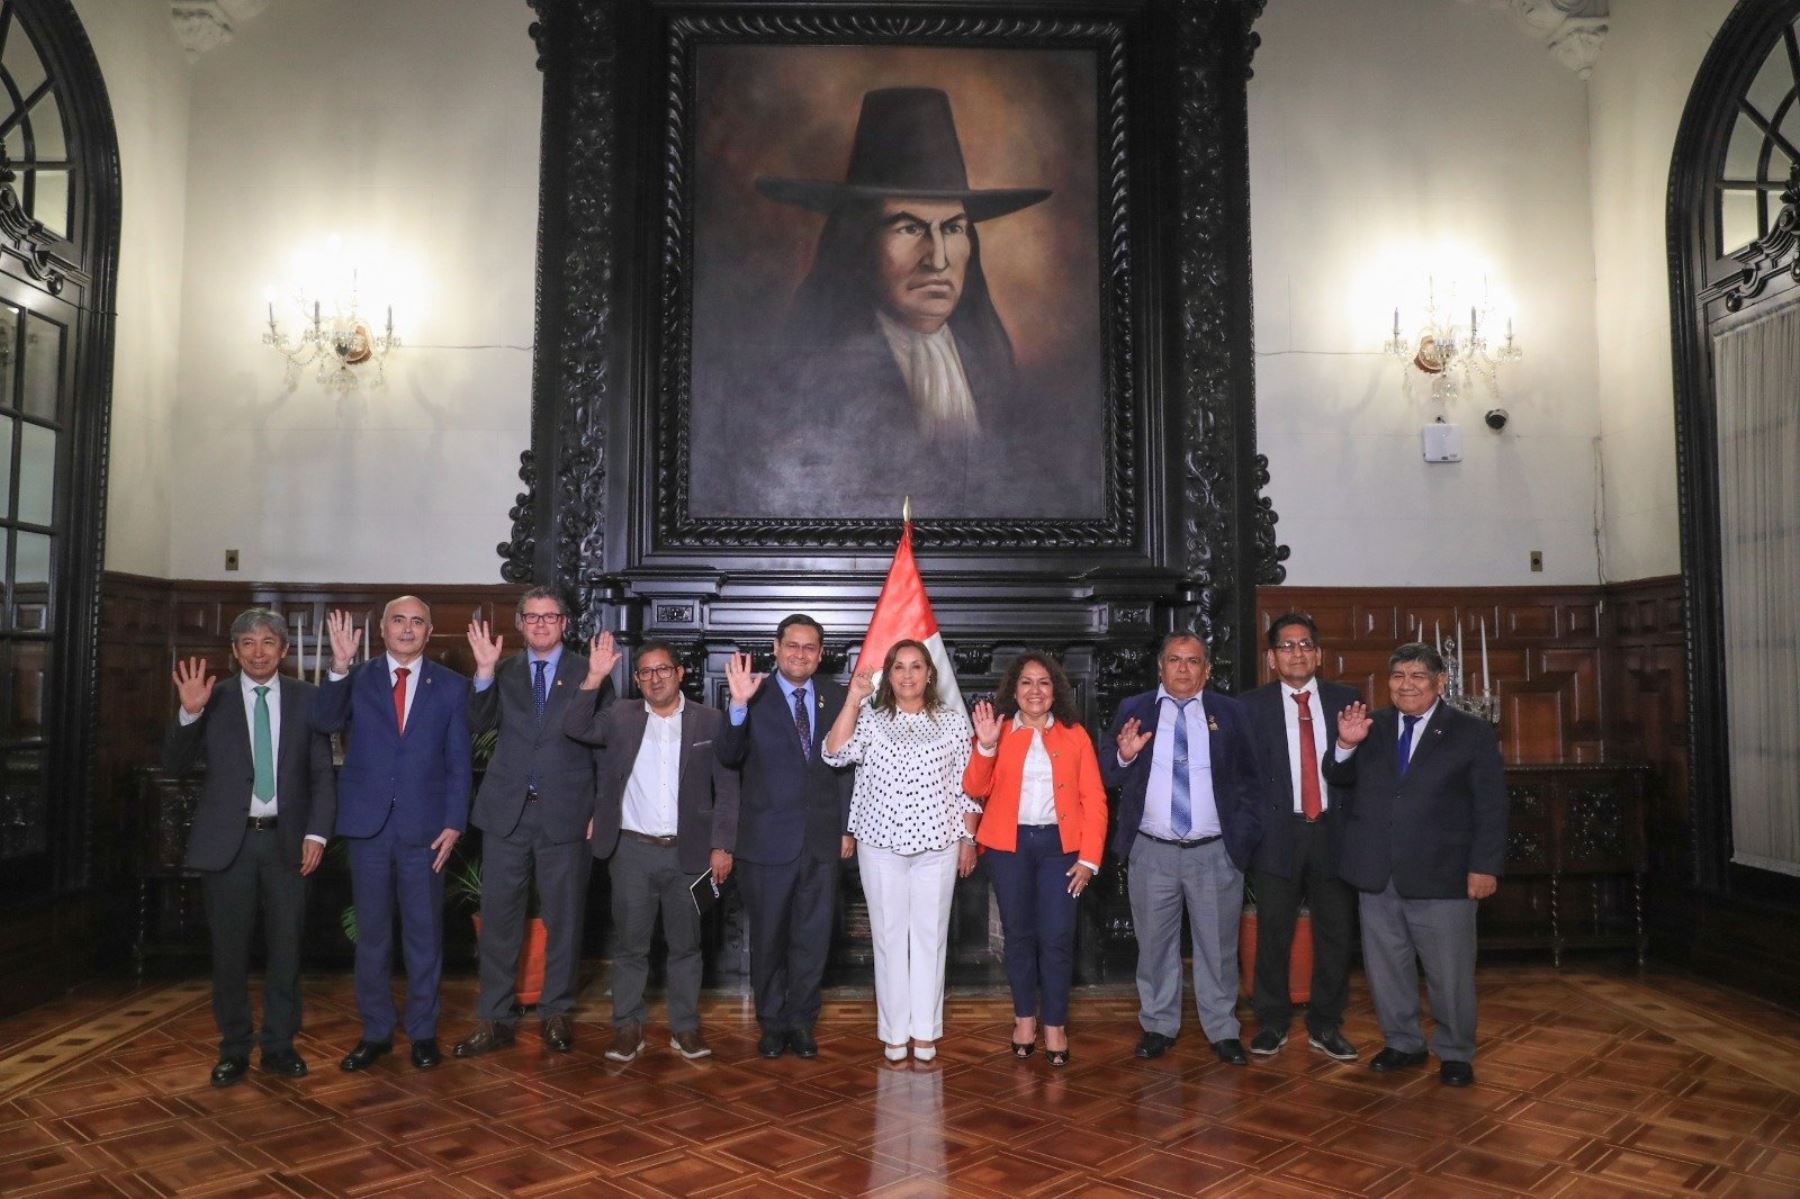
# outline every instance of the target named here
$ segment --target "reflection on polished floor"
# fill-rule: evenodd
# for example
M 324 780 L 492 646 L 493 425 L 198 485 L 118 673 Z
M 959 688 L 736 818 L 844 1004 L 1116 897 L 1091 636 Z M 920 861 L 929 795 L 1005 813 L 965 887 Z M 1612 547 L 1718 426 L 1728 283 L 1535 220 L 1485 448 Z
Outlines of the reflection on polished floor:
M 756 1059 L 754 1022 L 738 998 L 709 999 L 704 1016 L 716 1057 L 692 1064 L 667 1051 L 666 1029 L 650 1029 L 651 1051 L 628 1067 L 604 1061 L 606 1006 L 594 986 L 573 1054 L 549 1054 L 526 1022 L 517 1048 L 419 1074 L 398 1053 L 364 1076 L 340 1074 L 334 1062 L 357 1037 L 347 976 L 316 980 L 301 1048 L 314 1073 L 295 1082 L 258 1074 L 224 1092 L 206 1085 L 215 1042 L 203 983 L 93 992 L 0 1023 L 0 1195 L 452 1195 L 1259 1195 L 1794 1195 L 1800 1192 L 1800 1035 L 1794 1014 L 1676 974 L 1507 964 L 1483 969 L 1479 1083 L 1463 1092 L 1439 1086 L 1434 1069 L 1394 1079 L 1330 1061 L 1295 1037 L 1280 1055 L 1238 1070 L 1218 1064 L 1192 1029 L 1158 1062 L 1134 1061 L 1135 1004 L 1128 992 L 1078 995 L 1072 1017 L 1074 1062 L 1065 1070 L 1006 1057 L 1010 1003 L 994 994 L 952 999 L 939 1059 L 928 1066 L 883 1063 L 867 996 L 834 997 L 818 1029 L 822 1052 L 815 1061 Z M 1359 977 L 1346 1033 L 1368 1056 L 1379 1040 Z M 447 983 L 445 1045 L 465 1030 L 474 984 Z

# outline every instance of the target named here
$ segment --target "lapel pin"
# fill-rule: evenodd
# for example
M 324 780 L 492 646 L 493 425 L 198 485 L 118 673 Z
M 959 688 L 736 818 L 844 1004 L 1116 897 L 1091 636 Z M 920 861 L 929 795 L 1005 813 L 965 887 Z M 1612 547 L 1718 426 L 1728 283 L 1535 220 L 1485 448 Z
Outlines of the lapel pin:
M 1208 717 L 1208 727 L 1209 731 L 1215 733 L 1220 732 L 1220 727 L 1214 717 L 1210 715 Z

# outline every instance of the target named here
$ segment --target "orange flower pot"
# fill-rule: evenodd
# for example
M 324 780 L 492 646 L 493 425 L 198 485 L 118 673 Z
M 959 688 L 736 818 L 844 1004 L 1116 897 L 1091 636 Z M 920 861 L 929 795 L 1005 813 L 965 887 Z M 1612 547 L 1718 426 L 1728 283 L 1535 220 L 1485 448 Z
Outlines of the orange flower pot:
M 1310 914 L 1303 910 L 1297 917 L 1290 955 L 1289 972 L 1290 999 L 1295 1003 L 1307 1003 L 1310 998 L 1310 983 L 1314 954 Z M 1257 953 L 1257 913 L 1255 907 L 1246 907 L 1241 914 L 1239 949 L 1240 995 L 1247 998 L 1252 993 Z
M 521 950 L 515 983 L 516 1000 L 522 1007 L 538 1003 L 544 984 L 547 930 L 543 919 L 534 917 L 527 921 L 525 938 Z M 482 928 L 481 917 L 478 912 L 472 918 L 476 936 L 480 939 Z

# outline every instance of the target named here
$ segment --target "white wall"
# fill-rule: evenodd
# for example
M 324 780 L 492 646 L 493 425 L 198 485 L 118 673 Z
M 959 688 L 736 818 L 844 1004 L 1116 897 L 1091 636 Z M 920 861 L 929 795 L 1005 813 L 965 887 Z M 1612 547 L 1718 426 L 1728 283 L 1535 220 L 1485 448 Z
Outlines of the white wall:
M 1502 12 L 1440 0 L 1273 1 L 1262 19 L 1249 103 L 1259 445 L 1270 458 L 1278 537 L 1293 549 L 1287 581 L 1307 585 L 1363 585 L 1588 583 L 1597 577 L 1591 509 L 1596 412 L 1585 87 Z M 1408 327 L 1428 270 L 1448 270 L 1459 254 L 1431 250 L 1449 238 L 1460 244 L 1461 258 L 1485 262 L 1496 296 L 1512 295 L 1526 358 L 1500 377 L 1511 424 L 1499 435 L 1482 425 L 1489 398 L 1478 394 L 1448 406 L 1402 395 L 1401 366 L 1376 352 L 1390 333 L 1392 306 L 1405 300 Z M 1462 428 L 1465 458 L 1459 465 L 1427 465 L 1420 452 L 1420 427 L 1440 414 Z M 1528 571 L 1533 548 L 1544 551 L 1544 573 Z
M 162 576 L 169 574 L 172 491 L 176 481 L 172 426 L 176 397 L 187 173 L 189 70 L 171 28 L 167 6 L 135 0 L 77 0 L 76 8 L 96 52 L 109 97 L 120 144 L 122 205 L 107 512 L 106 569 Z
M 1674 574 L 1680 566 L 1669 295 L 1665 232 L 1667 183 L 1676 133 L 1695 74 L 1733 0 L 1614 0 L 1610 35 L 1589 83 L 1600 418 L 1605 469 L 1605 569 L 1608 579 L 1625 580 Z
M 181 453 L 173 507 L 170 573 L 176 577 L 221 578 L 226 548 L 242 552 L 241 579 L 462 582 L 498 581 L 496 543 L 508 537 L 519 453 L 528 443 L 541 84 L 525 5 L 490 0 L 285 0 L 269 7 L 194 66 L 177 437 Z M 260 343 L 265 289 L 292 275 L 291 253 L 333 232 L 385 246 L 395 287 L 395 320 L 407 347 L 388 360 L 386 389 L 338 395 L 305 378 L 292 393 L 284 387 L 280 360 Z

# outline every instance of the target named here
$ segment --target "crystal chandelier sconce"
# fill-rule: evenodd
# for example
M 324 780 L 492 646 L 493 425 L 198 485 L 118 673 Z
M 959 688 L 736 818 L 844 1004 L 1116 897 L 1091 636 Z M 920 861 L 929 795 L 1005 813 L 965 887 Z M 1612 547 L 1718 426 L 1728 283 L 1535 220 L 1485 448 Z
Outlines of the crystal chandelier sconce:
M 1402 363 L 1403 387 L 1411 397 L 1415 373 L 1430 379 L 1431 398 L 1447 402 L 1483 388 L 1497 401 L 1499 397 L 1498 367 L 1518 361 L 1524 354 L 1515 338 L 1511 316 L 1506 318 L 1504 340 L 1493 345 L 1486 331 L 1495 328 L 1495 320 L 1484 295 L 1481 302 L 1469 305 L 1467 324 L 1457 323 L 1461 304 L 1440 308 L 1434 279 L 1428 283 L 1428 299 L 1423 322 L 1412 336 L 1403 333 L 1401 307 L 1394 307 L 1392 334 L 1383 351 Z
M 263 344 L 274 349 L 285 361 L 285 380 L 289 391 L 295 388 L 303 371 L 316 366 L 316 381 L 339 392 L 357 389 L 365 372 L 372 373 L 371 386 L 385 386 L 384 364 L 386 356 L 403 344 L 395 332 L 392 305 L 387 305 L 384 332 L 376 336 L 360 312 L 354 278 L 348 300 L 335 302 L 328 312 L 317 298 L 308 305 L 302 296 L 296 301 L 302 315 L 299 338 L 292 338 L 279 326 L 273 300 L 267 305 L 267 330 L 262 337 Z
M 1485 617 L 1480 619 L 1478 629 L 1479 644 L 1478 659 L 1471 661 L 1466 651 L 1462 621 L 1459 617 L 1450 637 L 1445 637 L 1441 623 L 1434 623 L 1434 647 L 1445 663 L 1446 678 L 1442 696 L 1443 702 L 1497 726 L 1501 719 L 1501 698 L 1494 693 L 1489 663 Z M 1416 640 L 1423 641 L 1423 628 L 1415 618 L 1409 618 L 1409 632 Z M 1479 677 L 1472 677 L 1465 673 L 1465 667 L 1478 667 Z

